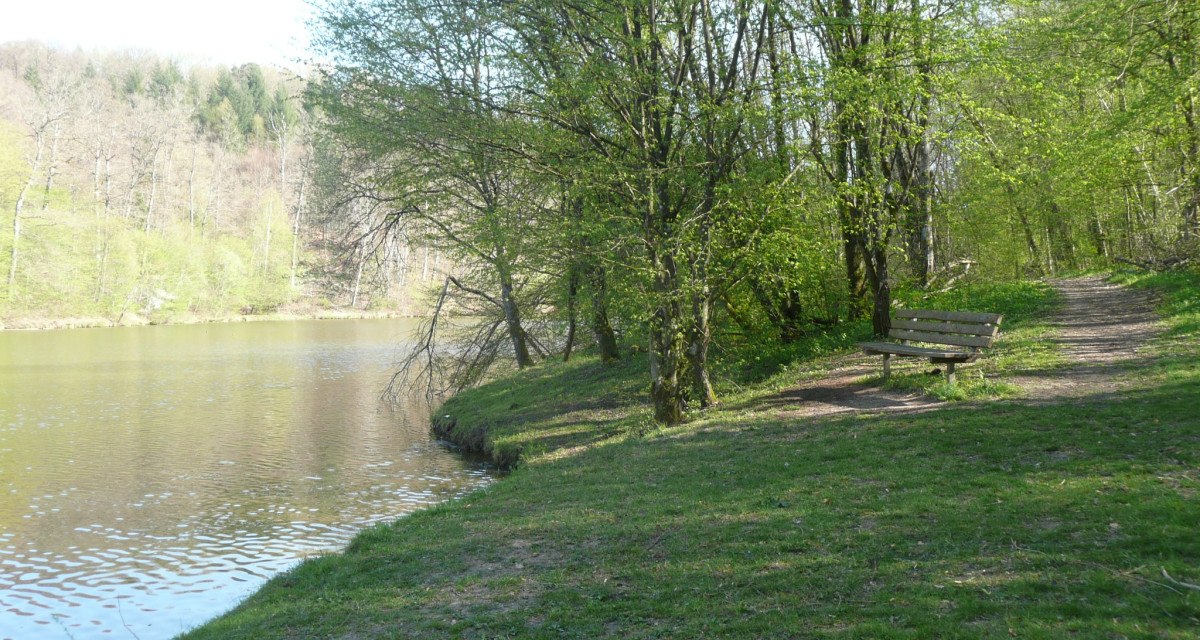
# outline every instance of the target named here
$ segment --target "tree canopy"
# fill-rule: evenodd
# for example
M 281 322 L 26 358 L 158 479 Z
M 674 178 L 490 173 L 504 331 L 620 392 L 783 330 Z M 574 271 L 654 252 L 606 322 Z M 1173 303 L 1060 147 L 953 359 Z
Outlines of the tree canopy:
M 967 277 L 1014 278 L 1103 265 L 1114 260 L 1195 254 L 1200 193 L 1200 126 L 1197 122 L 1197 2 L 870 0 L 632 0 L 624 2 L 376 1 L 330 3 L 320 14 L 318 48 L 334 62 L 321 70 L 312 93 L 359 189 L 346 199 L 387 203 L 370 209 L 384 227 L 414 229 L 453 254 L 459 268 L 442 289 L 484 321 L 461 383 L 474 381 L 504 351 L 522 367 L 557 351 L 570 357 L 580 305 L 608 360 L 619 356 L 611 335 L 646 345 L 656 416 L 669 424 L 718 401 L 710 377 L 713 344 L 761 341 L 785 345 L 819 326 L 870 319 L 875 333 L 887 333 L 894 288 L 934 289 Z

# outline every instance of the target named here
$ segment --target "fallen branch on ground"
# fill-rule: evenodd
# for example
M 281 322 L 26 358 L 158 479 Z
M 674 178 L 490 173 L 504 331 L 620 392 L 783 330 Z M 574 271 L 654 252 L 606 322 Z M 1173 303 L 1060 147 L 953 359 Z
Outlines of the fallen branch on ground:
M 932 296 L 950 291 L 956 283 L 968 275 L 973 265 L 977 264 L 974 260 L 966 259 L 960 259 L 949 264 L 929 278 L 926 288 L 931 289 L 935 281 L 939 278 L 949 273 L 956 267 L 961 267 L 961 272 L 949 278 L 942 287 L 941 289 L 935 291 L 929 290 L 923 297 L 923 299 L 928 299 Z
M 1162 576 L 1175 585 L 1185 588 L 1200 591 L 1200 585 L 1197 585 L 1180 581 L 1174 578 L 1166 571 L 1165 567 L 1161 567 L 1161 572 Z
M 1116 262 L 1137 267 L 1144 270 L 1161 272 L 1180 268 L 1188 265 L 1192 263 L 1192 259 L 1178 256 L 1163 258 L 1151 258 L 1144 260 L 1138 260 L 1121 257 L 1115 259 Z

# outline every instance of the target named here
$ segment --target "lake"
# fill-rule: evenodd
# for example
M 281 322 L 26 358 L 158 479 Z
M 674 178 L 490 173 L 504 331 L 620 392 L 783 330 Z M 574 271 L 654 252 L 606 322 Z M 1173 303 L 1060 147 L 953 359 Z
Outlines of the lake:
M 414 325 L 413 320 L 335 320 L 327 321 L 263 322 L 0 333 L 0 638 L 23 640 L 46 638 L 168 638 L 226 611 L 272 576 L 306 557 L 340 549 L 361 528 L 454 497 L 490 481 L 484 466 L 467 461 L 430 439 L 426 408 L 417 402 L 392 408 L 379 397 Z

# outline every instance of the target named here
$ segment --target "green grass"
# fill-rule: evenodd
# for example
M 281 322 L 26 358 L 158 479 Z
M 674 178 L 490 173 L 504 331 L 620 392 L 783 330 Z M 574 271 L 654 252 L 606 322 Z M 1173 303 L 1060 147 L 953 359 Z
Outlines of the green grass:
M 1200 278 L 1190 278 L 1164 297 L 1173 340 L 1159 342 L 1160 357 L 1133 390 L 1033 407 L 1012 400 L 960 403 L 924 413 L 798 419 L 754 399 L 770 395 L 774 380 L 741 392 L 736 402 L 677 428 L 658 429 L 645 420 L 643 368 L 629 363 L 608 370 L 588 359 L 536 369 L 464 394 L 448 405 L 464 424 L 488 424 L 496 441 L 520 447 L 529 462 L 489 489 L 362 533 L 345 553 L 311 560 L 273 581 L 233 612 L 186 636 L 190 638 L 675 638 L 1197 638 L 1200 634 L 1200 592 L 1172 582 L 1200 583 L 1200 373 L 1194 361 L 1200 335 L 1190 330 Z M 511 406 L 503 416 L 490 415 L 496 406 Z
M 555 454 L 639 430 L 646 417 L 645 404 L 648 398 L 644 356 L 628 355 L 614 365 L 602 365 L 596 357 L 579 357 L 568 363 L 548 362 L 519 374 L 499 379 L 449 399 L 436 413 L 434 421 L 436 434 L 470 452 L 484 455 L 500 468 L 507 470 L 522 460 L 536 459 L 547 454 Z
M 1167 323 L 1167 329 L 1158 340 L 1158 365 L 1152 373 L 1158 381 L 1167 381 L 1194 379 L 1200 364 L 1195 344 L 1200 341 L 1200 269 L 1163 273 L 1147 273 L 1119 272 L 1113 275 L 1113 281 L 1137 288 L 1150 289 L 1159 298 L 1161 310 Z

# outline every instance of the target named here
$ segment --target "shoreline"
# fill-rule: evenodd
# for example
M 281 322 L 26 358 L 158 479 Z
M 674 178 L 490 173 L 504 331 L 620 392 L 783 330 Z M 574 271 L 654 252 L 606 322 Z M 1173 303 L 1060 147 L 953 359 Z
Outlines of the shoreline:
M 383 319 L 396 318 L 418 318 L 422 316 L 396 310 L 378 311 L 331 309 L 314 310 L 289 310 L 260 314 L 232 314 L 208 316 L 188 314 L 162 319 L 145 317 L 133 314 L 126 314 L 119 321 L 97 316 L 43 317 L 19 317 L 8 319 L 0 319 L 0 332 L 65 330 L 72 329 L 109 328 L 169 325 L 186 325 L 222 323 L 321 320 Z

